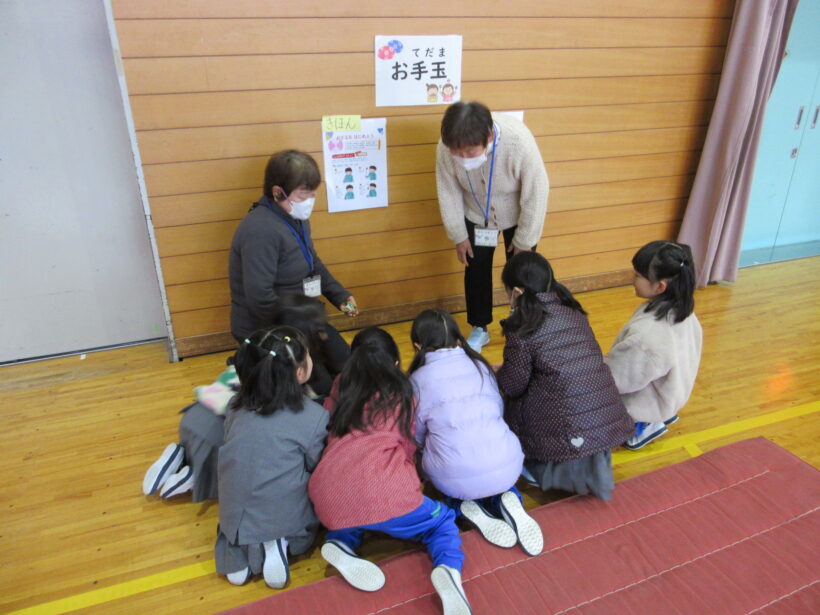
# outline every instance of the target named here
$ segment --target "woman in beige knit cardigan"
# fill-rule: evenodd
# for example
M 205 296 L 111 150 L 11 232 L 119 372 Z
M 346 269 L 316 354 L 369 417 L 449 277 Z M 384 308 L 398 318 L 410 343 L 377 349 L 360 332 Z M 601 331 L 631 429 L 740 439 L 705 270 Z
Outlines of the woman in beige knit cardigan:
M 459 102 L 448 107 L 441 124 L 441 138 L 437 148 L 436 174 L 438 198 L 442 220 L 449 238 L 456 244 L 457 257 L 465 267 L 465 292 L 469 325 L 473 327 L 467 341 L 478 352 L 489 340 L 487 326 L 492 320 L 492 264 L 500 230 L 503 234 L 507 258 L 521 251 L 534 250 L 541 236 L 547 207 L 548 179 L 541 155 L 533 135 L 523 123 L 506 114 L 492 115 L 487 107 L 477 102 Z

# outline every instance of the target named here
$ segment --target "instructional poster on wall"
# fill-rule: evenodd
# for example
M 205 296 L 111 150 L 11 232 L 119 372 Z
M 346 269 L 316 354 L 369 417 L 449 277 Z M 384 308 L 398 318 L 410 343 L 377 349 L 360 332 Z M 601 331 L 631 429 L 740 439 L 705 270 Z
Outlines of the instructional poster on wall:
M 325 180 L 329 213 L 386 207 L 388 203 L 386 128 L 386 118 L 362 119 L 358 116 L 325 116 L 322 121 Z
M 418 36 L 376 35 L 375 40 L 375 64 L 376 106 L 406 106 L 448 104 L 459 101 L 461 97 L 461 73 L 462 35 Z

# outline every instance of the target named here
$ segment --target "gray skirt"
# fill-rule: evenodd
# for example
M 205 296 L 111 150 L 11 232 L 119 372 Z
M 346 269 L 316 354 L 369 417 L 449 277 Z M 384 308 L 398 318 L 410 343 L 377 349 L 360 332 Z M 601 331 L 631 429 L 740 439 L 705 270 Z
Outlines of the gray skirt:
M 219 447 L 224 443 L 224 417 L 218 415 L 199 402 L 195 402 L 182 411 L 184 413 L 179 426 L 179 441 L 185 452 L 185 462 L 193 469 L 194 483 L 192 490 L 192 502 L 199 502 L 209 499 L 218 499 L 217 464 Z
M 612 469 L 612 456 L 611 451 L 605 451 L 591 456 L 558 462 L 543 462 L 532 460 L 525 460 L 525 466 L 531 473 L 542 490 L 555 489 L 583 495 L 591 494 L 606 502 L 611 499 L 614 488 L 614 479 Z

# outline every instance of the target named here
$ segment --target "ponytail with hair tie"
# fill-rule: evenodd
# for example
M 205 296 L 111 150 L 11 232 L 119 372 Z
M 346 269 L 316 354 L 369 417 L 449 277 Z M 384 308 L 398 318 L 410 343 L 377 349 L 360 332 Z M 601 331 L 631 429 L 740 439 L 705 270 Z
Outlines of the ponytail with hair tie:
M 265 330 L 258 331 L 243 340 L 235 356 L 235 365 L 240 383 L 239 391 L 230 404 L 233 410 L 244 409 L 267 415 L 284 408 L 300 411 L 303 406 L 303 396 L 302 389 L 297 377 L 297 369 L 307 361 L 308 355 L 307 342 L 299 331 L 290 327 L 281 326 Z

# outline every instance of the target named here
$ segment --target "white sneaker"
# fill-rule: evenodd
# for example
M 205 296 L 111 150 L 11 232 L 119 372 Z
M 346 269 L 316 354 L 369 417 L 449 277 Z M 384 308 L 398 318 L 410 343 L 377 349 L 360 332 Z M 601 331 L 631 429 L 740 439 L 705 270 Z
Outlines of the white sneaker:
M 532 556 L 538 556 L 543 549 L 543 535 L 540 527 L 537 522 L 528 515 L 515 493 L 508 491 L 501 496 L 500 509 L 504 518 L 513 528 L 522 547 L 526 553 Z
M 263 576 L 266 583 L 271 589 L 281 589 L 285 587 L 289 580 L 289 567 L 287 557 L 287 541 L 283 537 L 275 540 L 264 542 L 263 544 L 265 556 L 263 566 Z
M 234 585 L 240 586 L 246 584 L 251 577 L 251 572 L 249 566 L 239 571 L 227 574 L 226 577 L 229 582 Z
M 461 512 L 480 532 L 490 543 L 500 547 L 509 548 L 514 546 L 517 541 L 517 537 L 512 527 L 504 521 L 491 516 L 476 502 L 472 500 L 466 500 L 461 502 L 460 507 Z
M 331 540 L 324 543 L 321 548 L 321 555 L 326 561 L 337 569 L 347 582 L 357 589 L 364 591 L 376 591 L 382 588 L 385 582 L 384 574 L 377 565 L 363 558 L 358 557 L 350 548 L 340 542 Z
M 490 342 L 490 338 L 486 328 L 480 327 L 474 327 L 467 339 L 468 345 L 475 351 L 480 353 L 483 347 Z
M 652 422 L 646 424 L 641 432 L 631 437 L 623 446 L 630 450 L 638 450 L 666 433 L 668 430 L 667 426 L 662 422 Z
M 472 615 L 472 611 L 463 589 L 462 584 L 461 575 L 459 571 L 453 568 L 442 564 L 434 568 L 431 574 L 431 581 L 442 602 L 443 611 L 444 615 Z
M 189 466 L 184 466 L 177 472 L 169 476 L 165 481 L 162 487 L 160 494 L 161 498 L 168 498 L 191 491 L 194 483 L 193 469 Z
M 150 495 L 157 491 L 164 483 L 170 475 L 176 472 L 182 463 L 184 456 L 184 450 L 182 446 L 175 443 L 168 445 L 160 456 L 149 468 L 144 477 L 142 487 L 144 495 Z

